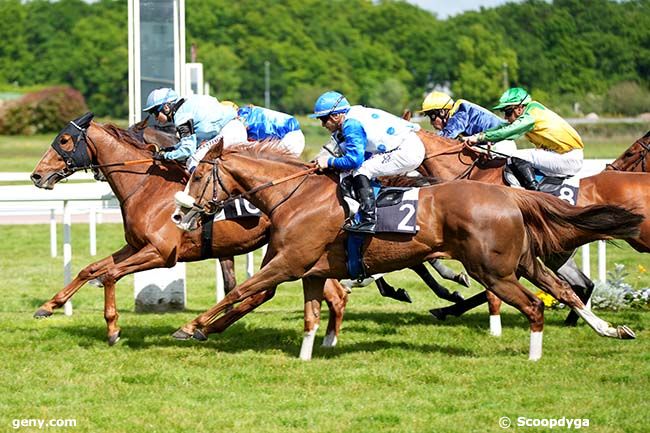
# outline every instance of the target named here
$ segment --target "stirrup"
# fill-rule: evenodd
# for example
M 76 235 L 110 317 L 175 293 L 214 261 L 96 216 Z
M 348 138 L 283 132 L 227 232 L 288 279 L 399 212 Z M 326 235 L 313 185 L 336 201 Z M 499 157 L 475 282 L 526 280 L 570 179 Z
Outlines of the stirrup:
M 350 222 L 344 224 L 343 229 L 350 232 L 358 233 L 375 234 L 375 227 L 376 223 L 371 221 L 362 222 L 358 223 Z

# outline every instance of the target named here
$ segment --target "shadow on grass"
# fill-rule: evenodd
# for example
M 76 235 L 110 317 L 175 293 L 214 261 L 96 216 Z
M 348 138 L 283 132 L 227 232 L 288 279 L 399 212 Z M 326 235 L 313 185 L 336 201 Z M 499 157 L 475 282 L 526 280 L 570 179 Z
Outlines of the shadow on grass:
M 440 353 L 453 356 L 466 357 L 477 356 L 476 352 L 459 344 L 449 343 L 438 344 L 434 341 L 421 344 L 403 341 L 388 340 L 387 336 L 409 331 L 386 332 L 388 327 L 432 326 L 432 335 L 456 331 L 461 326 L 475 335 L 485 335 L 488 328 L 488 315 L 481 312 L 469 313 L 459 318 L 450 318 L 445 321 L 438 321 L 428 313 L 405 312 L 350 312 L 346 314 L 341 335 L 344 340 L 346 333 L 366 334 L 365 342 L 346 342 L 331 350 L 321 348 L 317 346 L 322 342 L 322 328 L 317 339 L 314 356 L 329 358 L 351 353 L 368 352 L 397 349 L 425 353 Z M 215 351 L 227 353 L 238 353 L 249 351 L 262 353 L 279 351 L 290 357 L 297 357 L 302 339 L 302 315 L 298 312 L 284 313 L 280 321 L 295 323 L 295 329 L 289 327 L 261 327 L 257 325 L 252 327 L 245 321 L 234 324 L 222 334 L 212 334 L 207 342 L 174 340 L 171 335 L 183 321 L 175 319 L 186 312 L 176 314 L 170 313 L 158 317 L 173 317 L 169 325 L 157 323 L 145 326 L 137 324 L 123 325 L 122 338 L 118 345 L 135 350 L 146 350 L 152 348 L 178 347 L 184 349 Z M 53 338 L 52 332 L 61 332 L 78 341 L 80 346 L 100 346 L 106 344 L 105 326 L 90 326 L 86 323 L 75 326 L 74 324 L 60 326 L 47 333 Z M 503 328 L 527 328 L 527 320 L 518 313 L 507 313 L 502 316 Z M 549 324 L 561 326 L 564 315 L 554 314 Z M 257 312 L 258 317 L 268 314 L 277 316 L 278 312 Z M 326 327 L 324 318 L 321 328 Z

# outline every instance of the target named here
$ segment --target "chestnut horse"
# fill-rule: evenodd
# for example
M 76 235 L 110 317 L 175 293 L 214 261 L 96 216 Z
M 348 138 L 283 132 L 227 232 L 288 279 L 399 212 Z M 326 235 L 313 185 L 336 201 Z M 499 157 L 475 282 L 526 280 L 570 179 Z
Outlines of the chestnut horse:
M 643 217 L 616 206 L 573 207 L 560 200 L 528 192 L 476 182 L 457 181 L 419 189 L 418 234 L 412 235 L 381 233 L 368 238 L 365 243 L 364 261 L 369 273 L 388 272 L 415 265 L 434 258 L 453 258 L 462 262 L 470 275 L 487 289 L 517 308 L 529 319 L 531 333 L 530 360 L 541 358 L 543 319 L 543 303 L 518 282 L 519 274 L 576 310 L 600 335 L 621 338 L 634 338 L 634 333 L 625 326 L 615 328 L 595 316 L 580 300 L 570 288 L 539 261 L 537 257 L 573 249 L 592 240 L 636 235 Z M 345 217 L 335 176 L 315 175 L 313 167 L 267 146 L 236 146 L 226 149 L 219 143 L 208 152 L 191 177 L 189 194 L 196 199 L 191 204 L 193 212 L 217 209 L 237 194 L 248 199 L 271 219 L 269 246 L 260 271 L 231 291 L 222 301 L 177 331 L 174 336 L 204 340 L 227 309 L 283 282 L 307 277 L 311 284 L 304 284 L 305 337 L 300 358 L 310 359 L 314 332 L 319 319 L 325 278 L 346 278 L 345 241 L 346 233 L 341 230 Z
M 123 217 L 126 245 L 109 256 L 83 268 L 75 278 L 51 299 L 42 305 L 35 313 L 36 318 L 48 317 L 68 300 L 88 281 L 97 279 L 103 284 L 105 296 L 104 314 L 107 325 L 107 336 L 110 346 L 119 341 L 118 315 L 115 304 L 115 283 L 124 276 L 136 272 L 161 267 L 172 267 L 178 262 L 188 262 L 211 258 L 231 257 L 256 250 L 268 242 L 269 221 L 266 217 L 219 221 L 213 224 L 211 245 L 202 246 L 201 231 L 183 232 L 177 229 L 170 217 L 174 210 L 173 195 L 184 188 L 187 178 L 184 168 L 174 163 L 152 161 L 150 151 L 131 134 L 112 125 L 102 125 L 91 121 L 89 116 L 79 129 L 66 127 L 37 165 L 31 177 L 36 187 L 52 189 L 55 183 L 81 168 L 99 168 L 119 201 Z M 325 346 L 335 346 L 348 294 L 337 281 L 327 280 L 326 296 L 330 314 Z M 248 302 L 227 313 L 216 327 L 224 329 L 250 310 L 252 302 Z M 145 132 L 145 138 L 154 141 L 165 138 L 153 131 Z M 88 159 L 80 158 L 85 153 Z
M 423 175 L 436 177 L 442 180 L 469 179 L 499 185 L 505 185 L 503 178 L 506 159 L 500 158 L 493 159 L 487 155 L 457 141 L 441 137 L 428 131 L 420 130 L 418 134 L 425 145 L 426 153 L 425 159 L 419 170 Z M 647 174 L 616 171 L 605 171 L 596 175 L 581 179 L 577 205 L 614 204 L 622 206 L 632 206 L 647 219 L 640 225 L 640 232 L 637 237 L 625 239 L 636 250 L 642 252 L 650 252 L 650 178 Z M 448 315 L 457 316 L 489 300 L 485 292 L 461 302 L 447 307 L 431 310 L 435 317 L 443 319 Z M 577 290 L 580 286 L 580 282 L 586 279 L 571 260 L 567 265 L 573 265 L 568 276 L 560 272 Z M 495 317 L 499 315 L 500 303 L 498 299 L 490 297 L 490 314 Z M 638 146 L 644 150 L 648 135 L 637 141 L 633 147 Z M 581 296 L 585 303 L 590 295 L 593 284 L 589 281 L 589 291 Z M 555 260 L 553 268 L 562 264 L 564 260 Z M 568 317 L 567 322 L 573 324 L 576 318 Z
M 639 139 L 614 161 L 612 163 L 608 164 L 606 170 L 610 170 L 634 172 L 650 172 L 650 130 L 644 136 Z

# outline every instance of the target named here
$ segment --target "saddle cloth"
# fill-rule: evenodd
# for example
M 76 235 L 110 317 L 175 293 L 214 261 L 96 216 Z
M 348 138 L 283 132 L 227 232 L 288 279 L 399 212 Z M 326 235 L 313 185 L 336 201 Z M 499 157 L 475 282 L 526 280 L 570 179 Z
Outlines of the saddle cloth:
M 216 213 L 214 217 L 214 221 L 230 220 L 242 218 L 259 217 L 261 216 L 261 211 L 248 201 L 242 198 L 239 198 L 231 202 L 227 202 L 223 209 Z
M 576 176 L 568 177 L 560 177 L 548 176 L 535 168 L 535 177 L 539 184 L 538 191 L 548 193 L 575 206 L 578 196 L 580 179 Z M 515 187 L 521 187 L 520 182 L 511 170 L 507 164 L 504 171 L 504 180 L 506 184 Z

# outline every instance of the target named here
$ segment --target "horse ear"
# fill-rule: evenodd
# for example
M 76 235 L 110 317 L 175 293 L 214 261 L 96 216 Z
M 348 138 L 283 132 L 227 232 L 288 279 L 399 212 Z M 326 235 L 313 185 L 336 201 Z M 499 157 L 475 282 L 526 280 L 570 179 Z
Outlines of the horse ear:
M 403 111 L 403 113 L 402 118 L 405 120 L 410 121 L 412 117 L 412 113 L 411 112 L 408 108 Z
M 223 143 L 224 145 L 223 137 L 220 137 L 218 141 L 214 144 L 212 146 L 208 152 L 207 151 L 205 159 L 212 160 L 214 160 L 220 157 L 223 151 Z

